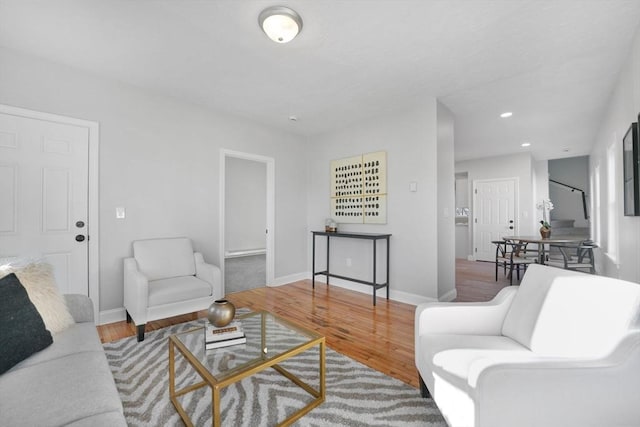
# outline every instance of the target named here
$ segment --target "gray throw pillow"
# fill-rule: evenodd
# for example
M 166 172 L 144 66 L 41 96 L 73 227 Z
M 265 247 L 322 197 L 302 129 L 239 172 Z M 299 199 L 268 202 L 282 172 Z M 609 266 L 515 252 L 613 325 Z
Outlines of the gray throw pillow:
M 51 333 L 46 329 L 42 318 L 31 301 L 25 289 L 14 273 L 12 273 L 0 279 L 0 374 L 4 373 L 23 360 L 49 346 L 53 342 Z

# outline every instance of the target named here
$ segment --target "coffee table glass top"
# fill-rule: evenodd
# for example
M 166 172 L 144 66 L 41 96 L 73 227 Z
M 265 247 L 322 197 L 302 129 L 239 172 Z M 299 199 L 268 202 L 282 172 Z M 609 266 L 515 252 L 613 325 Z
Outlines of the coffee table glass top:
M 252 312 L 235 317 L 241 322 L 247 340 L 245 344 L 234 345 L 226 347 L 208 350 L 205 349 L 204 326 L 208 320 L 203 320 L 203 327 L 174 335 L 186 348 L 197 361 L 219 382 L 240 373 L 261 365 L 270 360 L 278 357 L 299 347 L 322 338 L 322 336 L 293 324 L 277 316 L 267 312 Z

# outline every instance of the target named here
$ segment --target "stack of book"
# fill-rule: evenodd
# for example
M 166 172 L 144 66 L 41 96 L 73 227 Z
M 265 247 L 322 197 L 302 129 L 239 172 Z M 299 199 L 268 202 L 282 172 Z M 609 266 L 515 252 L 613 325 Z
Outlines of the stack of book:
M 241 325 L 240 321 L 232 321 L 229 325 L 222 327 L 216 327 L 209 323 L 207 323 L 204 329 L 205 333 L 205 346 L 206 350 L 246 343 L 246 338 Z

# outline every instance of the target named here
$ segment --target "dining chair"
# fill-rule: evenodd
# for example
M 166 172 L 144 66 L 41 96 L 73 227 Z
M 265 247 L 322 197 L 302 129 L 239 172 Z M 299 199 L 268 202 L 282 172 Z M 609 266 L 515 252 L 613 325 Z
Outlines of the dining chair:
M 498 269 L 501 265 L 506 275 L 508 266 L 509 270 L 510 285 L 513 285 L 513 273 L 515 269 L 517 279 L 520 280 L 520 270 L 522 270 L 523 274 L 529 264 L 537 262 L 538 255 L 537 250 L 526 249 L 528 244 L 505 240 L 497 240 L 491 242 L 496 245 L 495 270 L 495 280 L 498 281 Z
M 562 256 L 562 258 L 548 260 L 546 263 L 548 265 L 566 269 L 579 271 L 586 270 L 592 274 L 596 274 L 595 266 L 594 249 L 599 246 L 590 240 L 585 240 L 576 245 L 561 245 L 559 244 L 551 245 L 551 247 L 557 249 Z

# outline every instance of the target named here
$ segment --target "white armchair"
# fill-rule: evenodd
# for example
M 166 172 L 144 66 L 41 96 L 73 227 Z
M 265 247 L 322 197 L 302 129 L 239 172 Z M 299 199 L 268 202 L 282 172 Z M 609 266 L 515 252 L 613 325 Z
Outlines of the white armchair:
M 533 264 L 528 269 L 520 286 L 504 288 L 492 301 L 485 303 L 428 303 L 417 306 L 415 321 L 415 358 L 423 397 L 432 396 L 450 426 L 482 427 L 571 426 L 640 426 L 640 406 L 637 402 L 640 379 L 640 284 Z
M 165 238 L 134 241 L 133 246 L 134 257 L 124 259 L 124 305 L 128 322 L 133 321 L 136 326 L 138 342 L 143 340 L 146 322 L 206 309 L 213 301 L 222 297 L 221 271 L 218 267 L 204 262 L 202 254 L 194 252 L 189 238 Z

